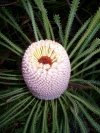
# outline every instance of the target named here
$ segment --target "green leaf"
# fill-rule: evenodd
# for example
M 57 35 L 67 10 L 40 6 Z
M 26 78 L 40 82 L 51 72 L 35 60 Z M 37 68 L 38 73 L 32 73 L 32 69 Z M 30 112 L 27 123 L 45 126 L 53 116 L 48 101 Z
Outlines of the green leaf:
M 11 103 L 9 102 L 14 102 L 14 101 L 19 99 L 24 96 L 25 99 L 25 95 L 29 94 L 31 93 L 27 90 L 28 91 L 17 94 L 15 96 L 11 96 L 8 100 L 7 98 L 6 104 Z
M 25 103 L 28 103 L 26 102 L 32 98 L 32 96 L 30 96 L 25 99 L 21 101 L 14 106 L 8 110 L 7 109 L 7 113 L 6 111 L 2 116 L 0 116 L 1 121 L 0 122 L 0 128 L 6 125 L 6 124 L 17 116 L 26 109 L 29 104 L 27 104 L 24 108 L 19 111 L 20 112 L 15 113 L 18 109 L 22 108 L 23 105 L 25 105 Z M 13 114 L 14 113 L 16 114 Z M 13 115 L 13 116 L 12 117 L 12 115 Z
M 90 117 L 90 115 L 82 105 L 78 102 L 77 103 L 79 106 L 81 110 L 85 116 L 92 126 L 96 129 L 98 133 L 100 132 L 100 126 L 92 117 L 91 115 Z
M 67 92 L 68 95 L 74 98 L 80 102 L 84 105 L 91 111 L 100 116 L 100 109 L 96 107 L 90 103 L 85 99 L 82 97 L 74 95 L 67 91 L 66 90 L 65 95 Z
M 51 39 L 54 40 L 54 35 L 53 30 L 47 15 L 47 12 L 43 4 L 43 1 L 38 0 L 34 0 L 35 3 L 41 12 L 43 20 L 45 32 L 46 33 L 46 37 L 47 39 Z
M 77 44 L 76 47 L 72 50 L 70 54 L 70 58 L 72 58 L 77 50 L 79 49 L 82 44 L 91 33 L 92 30 L 93 32 L 94 26 L 95 28 L 98 22 L 99 24 L 100 20 L 100 7 L 97 12 L 94 16 L 90 23 L 90 25 L 89 25 L 87 30 L 86 31 Z
M 64 47 L 68 46 L 67 45 L 68 40 L 71 27 L 76 13 L 79 3 L 80 0 L 73 0 L 72 3 L 69 16 L 68 19 L 67 26 L 66 24 L 65 30 L 64 43 Z
M 71 111 L 78 123 L 81 130 L 81 133 L 88 133 L 86 127 L 85 123 L 83 121 L 79 116 L 79 115 L 74 112 L 73 108 L 71 108 Z
M 86 71 L 98 65 L 99 63 L 100 65 L 100 59 L 99 59 L 95 61 L 88 66 L 86 67 L 81 70 L 80 70 L 71 76 L 71 80 L 72 79 L 78 75 L 84 72 L 87 73 L 84 71 Z M 76 65 L 74 68 L 75 70 Z M 95 51 L 98 52 L 100 51 Z M 95 52 L 94 51 L 94 53 L 95 53 Z
M 28 37 L 24 34 L 21 28 L 17 23 L 13 16 L 10 14 L 6 8 L 2 8 L 2 12 L 7 16 L 5 16 L 1 14 L 0 15 L 1 18 L 5 20 L 3 21 L 5 21 L 15 28 L 18 32 L 19 30 L 19 34 L 20 32 L 21 34 L 26 41 L 30 44 L 31 44 L 31 42 Z
M 82 53 L 84 50 L 85 48 L 86 50 L 86 48 L 92 39 L 100 28 L 100 22 L 98 23 L 97 24 L 94 28 L 92 32 L 91 30 L 91 34 L 87 37 L 85 41 L 79 50 L 78 55 Z
M 30 133 L 34 133 L 32 132 L 36 133 L 36 127 L 37 129 L 36 125 L 39 115 L 39 113 L 41 109 L 41 105 L 43 101 L 41 99 L 38 103 L 38 105 L 36 111 L 35 113 L 34 111 L 34 116 L 33 116 L 31 128 Z
M 63 112 L 64 118 L 63 129 L 63 133 L 70 133 L 68 121 L 68 117 L 67 112 L 65 107 L 66 107 L 62 101 L 61 98 L 58 98 L 59 101 Z
M 57 25 L 59 29 L 59 35 L 61 42 L 61 44 L 64 44 L 63 35 L 62 26 L 60 22 L 60 18 L 59 15 L 55 15 L 54 18 L 54 20 Z
M 66 50 L 67 48 L 67 52 L 71 47 L 73 44 L 73 47 L 76 45 L 74 44 L 77 38 L 78 39 L 79 38 L 82 32 L 84 32 L 84 31 L 87 27 L 91 20 L 90 17 L 80 28 L 78 31 L 71 40 L 68 44 Z
M 29 125 L 30 122 L 33 114 L 37 106 L 38 102 L 38 100 L 37 100 L 34 105 L 29 115 L 25 125 L 23 133 L 27 133 L 27 132 Z
M 80 83 L 79 82 L 82 84 L 87 84 L 88 85 L 100 94 L 100 89 L 87 80 L 81 79 L 74 79 L 70 81 L 74 82 L 72 81 Z
M 22 88 L 18 87 L 20 88 L 16 87 L 14 89 L 10 89 L 10 88 L 6 90 L 0 91 L 0 99 L 4 98 L 17 94 L 25 92 L 27 90 L 24 88 L 28 88 L 26 87 L 20 87 Z
M 85 62 L 94 56 L 95 54 L 100 53 L 100 48 L 98 48 L 98 49 L 93 51 L 93 52 L 88 55 L 86 56 L 88 57 L 86 57 L 81 61 L 78 63 L 76 63 L 78 64 L 74 66 L 71 71 L 75 70 L 77 68 Z
M 1 45 L 6 48 L 8 49 L 17 55 L 21 57 L 22 56 L 19 52 L 15 50 L 10 46 L 9 46 L 5 43 L 0 41 L 0 45 Z
M 48 101 L 45 101 L 44 109 L 43 116 L 42 124 L 42 128 L 41 131 L 42 129 L 41 133 L 48 133 L 48 126 L 47 128 L 48 124 L 47 120 L 48 108 Z
M 59 133 L 58 119 L 57 116 L 57 99 L 56 101 L 52 100 L 51 102 L 52 106 L 52 120 L 53 118 L 52 125 L 52 133 L 56 133 L 54 132 Z
M 10 40 L 4 35 L 0 32 L 0 38 L 4 40 L 4 41 L 10 45 L 8 46 L 12 46 L 10 47 L 18 51 L 18 53 L 23 54 L 23 50 Z
M 25 9 L 31 20 L 33 29 L 34 30 L 35 38 L 36 40 L 40 40 L 38 39 L 43 40 L 43 38 L 37 25 L 35 21 L 35 13 L 32 7 L 32 5 L 30 1 L 26 2 L 23 0 L 20 1 L 22 2 L 24 9 L 25 7 Z M 33 14 L 32 15 L 32 13 L 33 13 Z
M 79 63 L 82 64 L 80 62 L 78 63 L 78 60 L 85 56 L 86 56 L 84 60 L 82 61 L 80 61 L 84 63 L 84 61 L 87 57 L 88 56 L 92 53 L 93 53 L 94 50 L 95 52 L 96 47 L 100 44 L 100 39 L 95 39 L 92 43 L 90 47 L 84 51 L 76 57 L 75 58 L 71 63 L 72 70 L 73 72 L 74 68 L 78 68 L 75 66 L 78 66 Z M 91 55 L 94 56 L 93 54 Z M 77 62 L 77 65 L 74 64 L 76 64 Z M 73 67 L 74 66 L 76 67 Z
M 100 70 L 96 70 L 96 71 L 89 72 L 84 75 L 83 74 L 83 78 L 84 78 L 89 75 L 98 74 L 100 73 Z
M 33 28 L 36 41 L 37 41 L 39 40 L 37 30 L 36 26 L 37 27 L 35 20 L 34 13 L 33 11 L 31 2 L 28 0 L 27 1 L 28 7 L 31 20 Z

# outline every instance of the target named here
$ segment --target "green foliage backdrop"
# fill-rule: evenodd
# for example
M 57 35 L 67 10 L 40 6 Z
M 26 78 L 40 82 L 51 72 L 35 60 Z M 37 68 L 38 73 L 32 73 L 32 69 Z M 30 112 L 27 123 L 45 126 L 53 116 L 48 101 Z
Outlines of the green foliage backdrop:
M 11 31 L 4 31 L 1 27 L 0 38 L 0 47 L 3 49 L 5 46 L 7 52 L 11 51 L 8 58 L 1 56 L 0 58 L 6 60 L 11 63 L 15 67 L 11 69 L 7 68 L 6 69 L 2 68 L 0 70 L 0 82 L 1 86 L 0 93 L 0 132 L 3 133 L 9 132 L 12 133 L 52 133 L 77 133 L 100 132 L 100 127 L 99 123 L 100 119 L 100 105 L 99 107 L 100 86 L 100 39 L 94 35 L 100 30 L 100 7 L 96 13 L 83 24 L 76 33 L 72 39 L 70 36 L 70 32 L 75 16 L 77 10 L 80 4 L 80 0 L 73 0 L 71 6 L 68 17 L 65 27 L 63 27 L 61 22 L 60 15 L 55 15 L 52 19 L 49 19 L 47 10 L 45 4 L 43 0 L 20 0 L 19 5 L 22 13 L 27 14 L 27 20 L 28 24 L 26 26 L 27 31 L 24 30 L 21 25 L 19 20 L 17 20 L 13 13 L 9 8 L 5 7 L 0 8 L 0 17 L 1 21 L 5 21 L 7 25 L 9 25 Z M 71 76 L 68 89 L 64 93 L 60 98 L 54 100 L 48 101 L 40 100 L 33 96 L 32 96 L 24 82 L 21 71 L 21 61 L 23 54 L 25 50 L 33 41 L 37 41 L 43 39 L 49 39 L 54 40 L 61 43 L 65 48 L 69 55 L 71 63 Z M 55 32 L 55 30 L 55 24 L 57 28 Z M 31 34 L 28 33 L 29 29 Z

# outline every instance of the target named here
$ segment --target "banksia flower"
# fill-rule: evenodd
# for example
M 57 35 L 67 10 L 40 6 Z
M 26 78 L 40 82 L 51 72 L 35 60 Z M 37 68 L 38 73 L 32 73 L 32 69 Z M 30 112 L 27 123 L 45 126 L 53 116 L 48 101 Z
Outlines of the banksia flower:
M 29 46 L 25 52 L 25 53 L 22 60 L 22 71 L 23 77 L 29 89 L 32 94 L 40 99 L 49 100 L 54 99 L 58 97 L 67 89 L 69 81 L 70 75 L 70 62 L 67 54 L 65 50 L 62 46 L 62 45 L 54 41 L 50 40 L 40 40 L 40 41 L 33 43 Z

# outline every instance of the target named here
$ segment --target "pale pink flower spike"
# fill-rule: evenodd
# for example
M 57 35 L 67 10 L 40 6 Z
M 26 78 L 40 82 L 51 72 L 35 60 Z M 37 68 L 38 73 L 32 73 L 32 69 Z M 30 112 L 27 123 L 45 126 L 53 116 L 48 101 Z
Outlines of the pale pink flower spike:
M 62 45 L 54 41 L 50 40 L 40 40 L 40 41 L 32 43 L 27 49 L 24 54 L 22 61 L 22 72 L 24 80 L 28 87 L 31 93 L 35 96 L 40 99 L 47 100 L 51 100 L 60 97 L 61 94 L 67 89 L 69 81 L 71 69 L 70 64 L 69 58 L 65 50 Z

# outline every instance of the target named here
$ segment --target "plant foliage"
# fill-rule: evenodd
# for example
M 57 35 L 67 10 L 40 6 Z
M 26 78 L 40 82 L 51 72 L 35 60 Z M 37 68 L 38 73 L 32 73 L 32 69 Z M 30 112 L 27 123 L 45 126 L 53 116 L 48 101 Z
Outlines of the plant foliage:
M 19 4 L 23 10 L 27 13 L 30 22 L 32 23 L 28 26 L 32 29 L 34 34 L 33 39 L 29 38 L 27 33 L 23 32 L 22 26 L 20 24 L 13 15 L 14 14 L 5 7 L 0 8 L 0 15 L 1 19 L 11 26 L 13 30 L 17 31 L 17 38 L 20 41 L 13 40 L 3 29 L 0 33 L 0 45 L 6 48 L 11 52 L 11 56 L 9 57 L 9 61 L 16 64 L 16 70 L 12 69 L 0 69 L 0 82 L 1 86 L 0 95 L 0 132 L 6 133 L 6 129 L 8 130 L 13 129 L 12 133 L 18 132 L 19 133 L 77 133 L 82 132 L 80 133 L 96 132 L 100 133 L 100 124 L 99 126 L 100 116 L 99 98 L 100 90 L 100 71 L 99 67 L 100 63 L 100 39 L 95 37 L 95 35 L 100 28 L 100 7 L 97 12 L 82 25 L 74 36 L 73 38 L 69 39 L 71 29 L 75 16 L 77 10 L 80 2 L 80 0 L 73 0 L 71 6 L 67 22 L 64 28 L 62 27 L 61 20 L 59 15 L 54 15 L 53 22 L 57 25 L 58 29 L 58 33 L 55 33 L 54 28 L 48 16 L 48 13 L 45 7 L 45 4 L 43 0 L 20 0 Z M 29 91 L 23 79 L 20 67 L 21 61 L 24 51 L 27 47 L 27 45 L 30 45 L 33 40 L 37 41 L 42 39 L 49 39 L 61 42 L 67 51 L 69 55 L 71 63 L 71 76 L 68 89 L 62 94 L 60 98 L 54 100 L 48 101 L 40 100 L 33 96 Z M 56 40 L 56 35 L 58 37 Z M 17 58 L 15 60 L 14 56 Z

